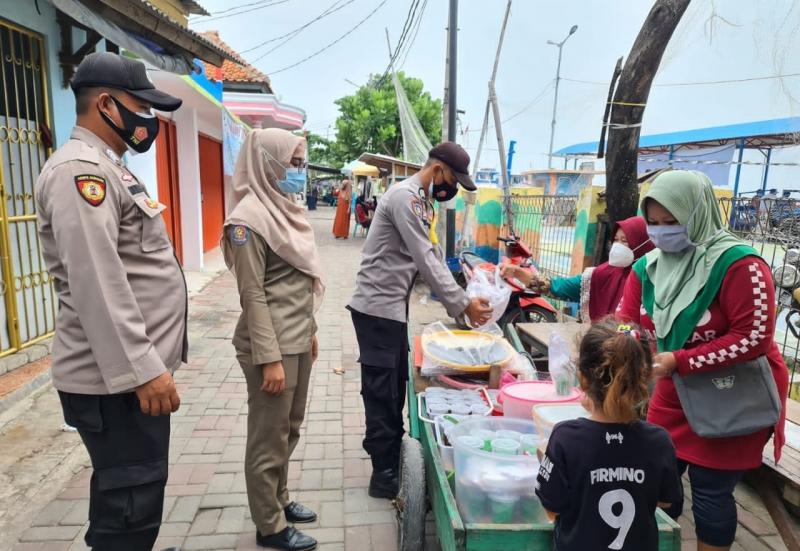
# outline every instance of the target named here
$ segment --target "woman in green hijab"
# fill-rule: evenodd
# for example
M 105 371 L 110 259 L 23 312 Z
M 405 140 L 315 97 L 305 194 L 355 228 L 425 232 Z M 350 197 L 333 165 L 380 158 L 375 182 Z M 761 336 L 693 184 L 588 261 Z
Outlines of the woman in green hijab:
M 774 339 L 775 305 L 774 286 L 769 268 L 753 249 L 725 230 L 711 182 L 703 173 L 689 171 L 671 171 L 657 177 L 640 204 L 648 225 L 648 234 L 656 249 L 637 261 L 628 280 L 618 312 L 620 318 L 638 323 L 657 345 L 659 354 L 654 358 L 654 372 L 658 378 L 648 409 L 648 421 L 668 429 L 675 445 L 681 473 L 688 471 L 692 489 L 693 507 L 699 550 L 728 549 L 734 540 L 737 520 L 733 489 L 745 471 L 761 466 L 763 449 L 774 432 L 774 455 L 777 462 L 784 440 L 785 401 L 788 390 L 788 371 Z M 705 439 L 691 430 L 671 377 L 675 372 L 680 378 L 720 369 L 765 355 L 769 362 L 784 407 L 777 425 L 743 436 Z M 682 502 L 670 507 L 669 514 L 676 518 L 682 513 Z

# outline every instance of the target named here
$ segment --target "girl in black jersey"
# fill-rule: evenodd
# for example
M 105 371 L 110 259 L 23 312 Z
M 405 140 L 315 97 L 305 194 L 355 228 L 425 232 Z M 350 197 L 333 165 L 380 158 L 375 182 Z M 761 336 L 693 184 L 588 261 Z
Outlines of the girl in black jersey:
M 590 327 L 580 343 L 578 365 L 580 384 L 586 395 L 583 404 L 591 414 L 589 418 L 561 422 L 553 428 L 537 480 L 536 492 L 555 525 L 555 548 L 559 551 L 623 550 L 648 551 L 658 549 L 658 531 L 654 513 L 657 506 L 663 507 L 681 499 L 681 484 L 677 471 L 675 450 L 668 434 L 664 429 L 639 420 L 636 407 L 647 399 L 652 364 L 649 346 L 639 332 L 629 326 L 608 319 Z

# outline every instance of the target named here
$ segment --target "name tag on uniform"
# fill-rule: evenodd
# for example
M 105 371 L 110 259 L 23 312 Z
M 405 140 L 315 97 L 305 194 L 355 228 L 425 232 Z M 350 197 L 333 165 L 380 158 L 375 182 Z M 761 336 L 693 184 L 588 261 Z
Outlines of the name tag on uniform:
M 148 217 L 152 218 L 158 215 L 165 210 L 167 207 L 159 202 L 144 195 L 133 198 L 136 204 Z

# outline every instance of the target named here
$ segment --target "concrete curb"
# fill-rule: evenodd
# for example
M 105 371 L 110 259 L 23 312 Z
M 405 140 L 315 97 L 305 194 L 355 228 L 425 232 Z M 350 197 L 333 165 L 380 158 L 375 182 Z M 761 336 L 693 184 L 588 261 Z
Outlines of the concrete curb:
M 27 398 L 38 390 L 50 384 L 51 380 L 51 370 L 48 368 L 22 385 L 22 386 L 0 400 L 0 414 L 4 413 L 16 404 Z

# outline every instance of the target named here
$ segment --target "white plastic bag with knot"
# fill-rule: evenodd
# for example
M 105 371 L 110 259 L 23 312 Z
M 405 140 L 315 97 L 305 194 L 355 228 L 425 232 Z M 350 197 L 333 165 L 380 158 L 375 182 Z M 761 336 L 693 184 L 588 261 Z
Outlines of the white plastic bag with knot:
M 485 299 L 489 304 L 492 309 L 492 314 L 487 323 L 477 329 L 483 329 L 490 325 L 495 323 L 501 318 L 507 307 L 512 291 L 511 287 L 504 281 L 500 274 L 500 268 L 498 264 L 495 268 L 494 274 L 489 273 L 479 268 L 475 269 L 473 275 L 472 279 L 468 282 L 466 290 L 467 294 L 470 299 L 477 298 Z

